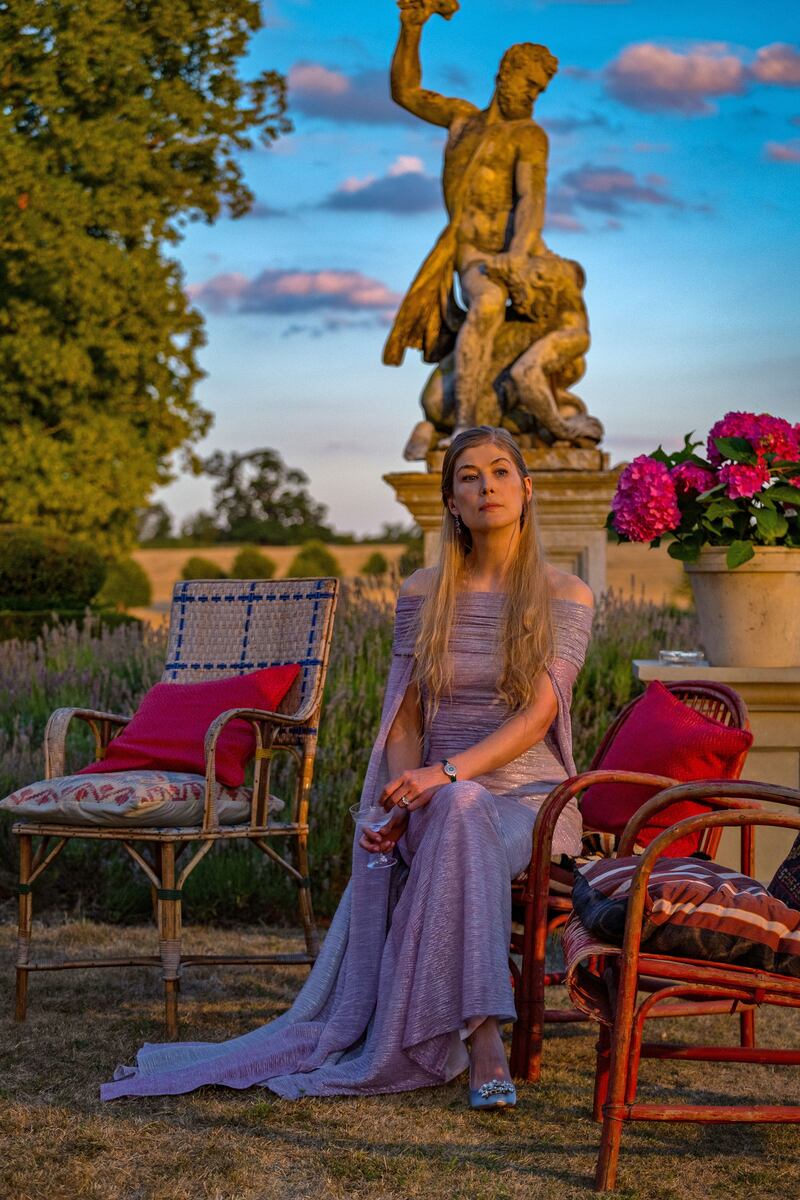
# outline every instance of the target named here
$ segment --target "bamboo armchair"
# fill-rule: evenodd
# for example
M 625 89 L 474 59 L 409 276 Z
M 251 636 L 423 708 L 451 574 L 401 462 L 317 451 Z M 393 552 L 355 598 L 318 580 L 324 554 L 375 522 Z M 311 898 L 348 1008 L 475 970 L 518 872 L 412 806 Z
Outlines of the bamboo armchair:
M 546 987 L 564 983 L 564 972 L 546 972 L 546 948 L 548 936 L 564 926 L 572 910 L 571 896 L 553 888 L 551 877 L 551 851 L 556 822 L 567 803 L 595 783 L 615 783 L 621 786 L 648 784 L 661 789 L 674 785 L 678 781 L 660 775 L 601 769 L 605 755 L 627 719 L 643 698 L 638 696 L 620 711 L 604 736 L 587 771 L 557 785 L 541 805 L 533 831 L 531 860 L 528 869 L 512 886 L 512 906 L 516 922 L 522 928 L 512 932 L 510 952 L 522 958 L 519 967 L 512 957 L 509 962 L 514 981 L 517 1016 L 512 1035 L 510 1067 L 513 1076 L 534 1082 L 540 1078 L 545 1023 L 586 1022 L 587 1016 L 572 1009 L 546 1009 Z M 697 711 L 728 726 L 743 729 L 748 727 L 747 709 L 739 694 L 724 685 L 702 681 L 685 681 L 665 685 L 672 695 Z M 712 827 L 704 830 L 700 849 L 713 858 L 717 850 L 722 829 Z M 734 779 L 742 773 L 746 754 L 735 764 Z M 654 742 L 659 731 L 653 730 Z
M 727 809 L 685 819 L 661 833 L 646 850 L 634 878 L 628 904 L 622 955 L 609 961 L 601 976 L 614 1012 L 613 1025 L 599 1043 L 595 1095 L 595 1114 L 603 1123 L 595 1181 L 596 1192 L 614 1189 L 623 1124 L 628 1121 L 680 1121 L 712 1123 L 756 1122 L 800 1123 L 800 1105 L 746 1105 L 637 1103 L 638 1073 L 641 1058 L 800 1066 L 800 1048 L 760 1048 L 753 1045 L 723 1046 L 691 1045 L 643 1041 L 646 1019 L 726 1011 L 753 1011 L 757 1006 L 770 1005 L 800 1010 L 800 978 L 714 961 L 683 958 L 644 952 L 640 946 L 648 881 L 656 861 L 676 838 L 698 831 L 721 831 L 726 825 L 740 828 L 742 835 L 742 862 L 752 861 L 752 836 L 756 826 L 773 826 L 800 830 L 800 791 L 757 783 L 720 781 L 713 783 L 679 785 L 654 798 L 667 804 L 684 799 L 712 799 Z M 619 854 L 631 854 L 636 830 L 632 821 L 623 834 Z M 755 807 L 761 801 L 777 801 L 798 810 L 794 815 Z
M 164 982 L 166 1034 L 171 1040 L 177 1038 L 177 998 L 182 967 L 226 963 L 312 963 L 319 950 L 312 906 L 308 862 L 308 815 L 319 718 L 338 590 L 335 578 L 275 581 L 192 581 L 176 585 L 173 596 L 167 654 L 162 682 L 199 682 L 286 663 L 300 663 L 301 671 L 277 712 L 231 708 L 213 721 L 205 735 L 205 792 L 202 822 L 189 826 L 149 827 L 48 824 L 28 818 L 15 823 L 11 830 L 19 838 L 20 856 L 16 1016 L 21 1021 L 26 1015 L 29 976 L 33 972 L 103 966 L 160 965 Z M 118 841 L 152 884 L 159 939 L 159 954 L 131 959 L 110 958 L 75 961 L 34 961 L 31 957 L 32 887 L 71 839 Z M 305 953 L 240 957 L 181 954 L 182 893 L 189 875 L 217 841 L 244 838 L 296 881 L 306 945 Z M 216 804 L 216 747 L 224 728 L 234 719 L 251 723 L 257 747 L 249 819 L 239 824 L 220 824 Z M 93 731 L 97 760 L 130 717 L 71 707 L 54 711 L 44 732 L 47 779 L 65 774 L 66 736 L 73 721 L 85 721 Z M 269 810 L 271 762 L 281 752 L 295 761 L 293 787 L 282 820 L 273 819 Z M 295 865 L 275 849 L 271 842 L 294 843 Z

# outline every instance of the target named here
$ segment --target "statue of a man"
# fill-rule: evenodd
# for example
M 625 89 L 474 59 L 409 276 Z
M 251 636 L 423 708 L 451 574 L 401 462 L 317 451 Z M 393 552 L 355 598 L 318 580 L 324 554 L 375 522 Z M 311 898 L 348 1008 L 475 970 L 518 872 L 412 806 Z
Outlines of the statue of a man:
M 448 19 L 458 10 L 457 0 L 398 0 L 402 27 L 390 70 L 393 100 L 422 119 L 448 129 L 443 172 L 443 191 L 450 222 L 426 259 L 402 302 L 384 350 L 384 362 L 398 366 L 406 348 L 420 348 L 426 361 L 438 362 L 455 347 L 455 431 L 485 422 L 495 401 L 491 385 L 493 340 L 504 321 L 509 292 L 503 281 L 503 259 L 525 260 L 543 251 L 541 236 L 544 218 L 548 145 L 546 134 L 532 118 L 533 103 L 557 71 L 557 59 L 542 45 L 527 43 L 514 45 L 502 56 L 493 97 L 484 111 L 465 100 L 447 97 L 422 88 L 419 49 L 422 27 L 435 12 Z M 467 315 L 455 303 L 451 287 L 457 270 Z

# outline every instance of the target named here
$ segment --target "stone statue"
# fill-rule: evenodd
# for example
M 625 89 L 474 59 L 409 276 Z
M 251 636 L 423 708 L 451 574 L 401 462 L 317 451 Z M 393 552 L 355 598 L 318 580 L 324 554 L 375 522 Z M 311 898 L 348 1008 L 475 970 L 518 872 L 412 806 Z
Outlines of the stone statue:
M 548 145 L 544 131 L 532 119 L 533 104 L 557 70 L 557 60 L 544 46 L 528 43 L 512 46 L 502 57 L 491 102 L 484 111 L 465 100 L 446 97 L 422 88 L 419 48 L 423 24 L 435 13 L 449 20 L 458 8 L 457 0 L 398 0 L 402 27 L 390 70 L 393 99 L 423 120 L 449 129 L 443 171 L 443 191 L 449 222 L 417 274 L 397 313 L 382 356 L 387 364 L 399 365 L 407 348 L 420 348 L 426 361 L 440 364 L 424 389 L 423 404 L 427 420 L 415 427 L 404 456 L 417 459 L 463 428 L 485 423 L 506 425 L 526 444 L 596 445 L 603 429 L 568 388 L 583 374 L 590 335 L 582 298 L 582 268 L 549 252 L 542 239 Z M 456 273 L 464 306 L 460 307 L 453 289 Z

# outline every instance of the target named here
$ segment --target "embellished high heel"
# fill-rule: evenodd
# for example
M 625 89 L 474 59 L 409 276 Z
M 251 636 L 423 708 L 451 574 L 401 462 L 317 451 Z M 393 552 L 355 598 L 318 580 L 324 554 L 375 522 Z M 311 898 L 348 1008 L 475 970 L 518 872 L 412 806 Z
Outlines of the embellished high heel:
M 495 1109 L 511 1107 L 515 1106 L 517 1099 L 515 1085 L 505 1080 L 491 1080 L 475 1088 L 469 1088 L 470 1107 L 474 1109 Z

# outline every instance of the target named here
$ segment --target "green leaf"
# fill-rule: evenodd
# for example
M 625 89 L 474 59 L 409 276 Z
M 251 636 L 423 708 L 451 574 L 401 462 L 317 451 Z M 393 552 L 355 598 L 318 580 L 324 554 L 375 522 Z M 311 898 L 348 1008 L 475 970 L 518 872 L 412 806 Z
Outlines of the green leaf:
M 713 496 L 723 493 L 725 489 L 725 483 L 719 483 L 701 493 L 696 497 L 697 501 L 702 502 Z
M 708 519 L 713 520 L 720 516 L 727 516 L 739 510 L 739 506 L 735 501 L 725 498 L 721 498 L 713 501 L 704 512 Z
M 784 515 L 771 508 L 758 508 L 754 513 L 756 519 L 758 532 L 767 542 L 773 542 L 784 535 L 788 529 L 788 521 Z
M 800 488 L 785 484 L 776 484 L 766 490 L 760 494 L 759 498 L 764 500 L 769 499 L 789 504 L 800 508 Z
M 649 455 L 650 458 L 667 466 L 671 466 L 672 462 L 672 456 L 666 453 L 660 444 L 657 449 Z
M 726 559 L 728 568 L 732 570 L 748 561 L 754 557 L 754 550 L 752 542 L 746 541 L 735 541 L 729 546 Z
M 685 562 L 694 562 L 699 558 L 700 552 L 700 546 L 694 543 L 675 541 L 668 546 L 668 555 L 674 559 Z
M 713 439 L 719 452 L 726 458 L 736 462 L 755 464 L 758 459 L 749 441 L 743 438 L 734 437 L 728 438 L 721 437 Z

